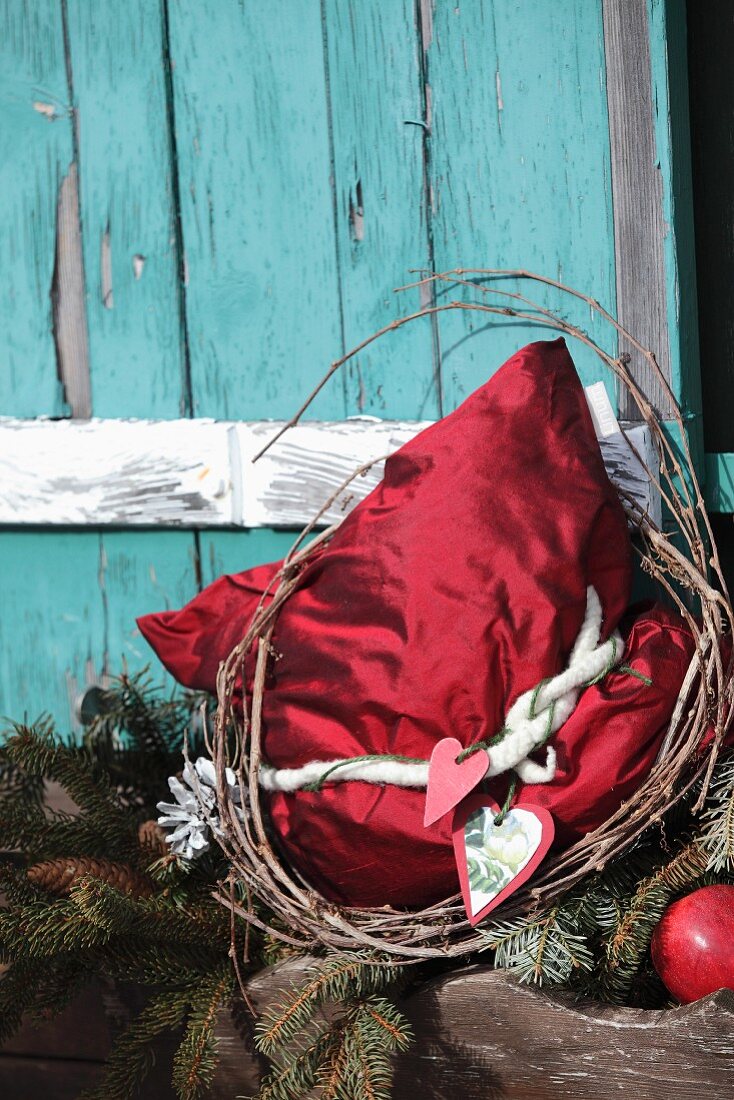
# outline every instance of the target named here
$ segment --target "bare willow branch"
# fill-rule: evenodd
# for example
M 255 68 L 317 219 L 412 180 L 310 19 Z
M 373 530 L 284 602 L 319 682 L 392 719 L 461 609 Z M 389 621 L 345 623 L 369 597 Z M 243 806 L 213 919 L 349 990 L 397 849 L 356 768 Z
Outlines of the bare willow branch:
M 696 652 L 682 684 L 654 769 L 635 794 L 598 828 L 544 864 L 541 871 L 503 905 L 503 919 L 538 910 L 630 848 L 645 832 L 698 783 L 701 805 L 721 743 L 734 722 L 732 702 L 734 657 L 723 658 L 732 648 L 721 644 L 734 616 L 689 448 L 684 420 L 653 351 L 644 347 L 590 296 L 549 278 L 522 270 L 460 269 L 451 272 L 423 274 L 411 287 L 445 284 L 448 292 L 478 293 L 481 300 L 451 300 L 399 317 L 338 358 L 286 425 L 261 450 L 256 460 L 302 417 L 315 397 L 339 368 L 376 340 L 416 320 L 450 311 L 477 312 L 541 324 L 575 339 L 591 349 L 630 395 L 651 433 L 660 461 L 660 470 L 647 470 L 667 509 L 662 530 L 628 497 L 623 502 L 637 535 L 636 548 L 642 566 L 678 609 L 693 637 Z M 218 706 L 211 746 L 216 772 L 223 847 L 236 877 L 259 907 L 238 905 L 231 887 L 217 891 L 219 901 L 246 922 L 290 946 L 304 947 L 319 943 L 335 949 L 365 949 L 412 963 L 431 958 L 464 956 L 486 946 L 485 938 L 469 926 L 458 894 L 419 911 L 342 907 L 325 900 L 296 870 L 285 865 L 271 843 L 259 783 L 268 664 L 274 657 L 271 639 L 279 614 L 298 587 L 303 568 L 320 554 L 336 528 L 313 535 L 324 515 L 364 466 L 336 491 L 297 539 L 259 605 L 243 639 L 220 667 L 217 680 Z M 679 452 L 632 372 L 626 357 L 613 355 L 554 310 L 518 292 L 478 282 L 504 279 L 534 281 L 583 302 L 643 357 L 669 399 Z M 231 799 L 224 769 L 234 767 L 239 784 L 244 821 Z M 501 298 L 506 304 L 490 304 L 489 295 Z

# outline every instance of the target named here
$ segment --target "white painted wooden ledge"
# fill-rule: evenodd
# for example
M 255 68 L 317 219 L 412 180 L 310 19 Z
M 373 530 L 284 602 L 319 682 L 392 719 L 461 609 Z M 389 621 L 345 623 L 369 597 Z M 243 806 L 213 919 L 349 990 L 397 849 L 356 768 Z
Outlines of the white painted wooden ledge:
M 251 459 L 283 424 L 273 421 L 231 423 L 202 419 L 173 421 L 97 419 L 87 421 L 17 420 L 0 417 L 0 525 L 26 525 L 146 527 L 302 527 L 313 518 L 330 494 L 359 466 L 396 450 L 431 422 L 401 422 L 364 417 L 335 422 L 305 422 L 291 429 L 254 465 Z M 654 516 L 659 512 L 647 475 L 620 432 L 599 440 L 609 476 Z M 382 476 L 382 463 L 349 485 L 346 504 L 334 507 L 324 516 L 324 524 L 336 521 L 369 492 Z M 656 463 L 648 429 L 642 424 L 626 429 L 636 449 L 654 470 Z

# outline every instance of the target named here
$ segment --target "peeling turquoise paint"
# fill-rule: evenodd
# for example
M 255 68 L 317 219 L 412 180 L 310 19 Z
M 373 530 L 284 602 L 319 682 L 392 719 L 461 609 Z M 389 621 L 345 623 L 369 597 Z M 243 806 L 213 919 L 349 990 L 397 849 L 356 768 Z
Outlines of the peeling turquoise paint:
M 524 269 L 550 276 L 597 298 L 613 312 L 615 303 L 615 274 L 610 162 L 601 4 L 584 0 L 556 0 L 551 4 L 496 3 L 491 0 L 465 0 L 460 5 L 438 4 L 434 15 L 432 40 L 428 50 L 428 78 L 432 91 L 431 183 L 434 196 L 435 262 L 438 270 L 460 267 Z M 444 315 L 440 321 L 446 407 L 454 407 L 523 343 L 555 335 L 544 328 L 473 315 Z M 551 305 L 602 341 L 616 341 L 586 306 L 527 283 L 516 288 L 545 305 Z M 571 349 L 585 384 L 605 376 L 593 353 L 575 344 Z
M 259 5 L 230 0 L 129 0 L 124 4 L 78 0 L 1 0 L 0 179 L 4 201 L 0 219 L 0 413 L 27 416 L 66 414 L 57 374 L 50 301 L 59 185 L 77 156 L 93 412 L 102 416 L 288 417 L 334 358 L 398 314 L 425 302 L 416 290 L 396 297 L 394 288 L 412 279 L 411 269 L 520 266 L 558 277 L 614 307 L 615 273 L 601 0 L 468 0 L 417 4 L 412 0 L 311 0 L 295 8 L 288 0 Z M 0 532 L 0 714 L 51 713 L 69 730 L 72 698 L 85 682 L 150 660 L 133 618 L 152 609 L 178 606 L 218 574 L 283 556 L 295 536 L 289 532 Z M 308 415 L 336 419 L 358 413 L 424 419 L 454 407 L 522 342 L 546 335 L 537 328 L 444 315 L 436 322 L 421 320 L 372 346 L 325 388 Z M 661 107 L 657 139 L 669 215 L 679 237 L 669 243 L 669 308 L 675 351 L 674 378 L 696 410 L 694 350 L 673 264 L 687 233 L 676 142 L 664 102 L 674 19 L 680 65 L 680 0 L 649 0 L 653 76 Z M 603 341 L 606 333 L 586 308 L 541 294 Z M 585 382 L 602 376 L 591 354 L 573 348 Z
M 72 126 L 65 65 L 61 11 L 58 0 L 40 0 L 32 5 L 11 0 L 0 0 L 0 192 L 3 201 L 0 216 L 0 320 L 3 328 L 0 343 L 0 414 L 26 416 L 64 414 L 65 410 L 56 372 L 50 298 L 56 243 L 56 210 L 59 187 L 73 160 Z

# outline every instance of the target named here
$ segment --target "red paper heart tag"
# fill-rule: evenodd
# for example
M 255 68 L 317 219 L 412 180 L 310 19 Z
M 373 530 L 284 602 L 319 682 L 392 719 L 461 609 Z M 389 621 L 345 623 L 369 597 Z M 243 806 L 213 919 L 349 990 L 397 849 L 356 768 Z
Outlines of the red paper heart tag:
M 424 827 L 429 826 L 456 807 L 479 784 L 489 767 L 489 758 L 486 752 L 478 751 L 465 758 L 461 763 L 457 763 L 457 757 L 464 750 L 461 744 L 456 738 L 444 738 L 436 744 L 430 757 L 424 816 Z
M 464 903 L 470 924 L 474 926 L 528 880 L 547 853 L 554 837 L 554 824 L 551 814 L 541 807 L 520 803 L 513 806 L 505 815 L 501 825 L 493 824 L 500 807 L 488 796 L 477 794 L 468 798 L 455 812 L 453 826 L 453 843 Z

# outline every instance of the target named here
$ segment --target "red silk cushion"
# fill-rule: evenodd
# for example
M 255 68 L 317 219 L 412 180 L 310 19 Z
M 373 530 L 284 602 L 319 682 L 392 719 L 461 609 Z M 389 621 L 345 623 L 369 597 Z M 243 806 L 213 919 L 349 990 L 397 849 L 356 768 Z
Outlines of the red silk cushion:
M 652 768 L 675 704 L 678 690 L 696 648 L 689 632 L 678 617 L 658 607 L 637 619 L 626 638 L 625 661 L 653 681 L 649 685 L 626 672 L 616 671 L 582 693 L 575 711 L 553 738 L 558 757 L 556 777 L 551 784 L 528 786 L 518 783 L 516 796 L 552 811 L 556 829 L 554 847 L 565 847 L 604 822 L 623 802 L 632 796 Z M 427 829 L 422 826 L 425 792 L 355 783 L 324 787 L 320 793 L 274 794 L 270 806 L 273 822 L 292 862 L 304 871 L 311 882 L 335 900 L 368 907 L 390 903 L 399 907 L 434 902 L 460 890 L 451 835 L 451 814 Z M 507 777 L 498 776 L 486 788 L 501 805 L 507 792 Z
M 595 586 L 604 608 L 604 638 L 618 624 L 630 595 L 630 549 L 624 514 L 603 465 L 582 389 L 563 339 L 526 346 L 455 412 L 417 436 L 387 461 L 384 480 L 344 521 L 327 547 L 307 567 L 277 621 L 274 644 L 282 656 L 271 669 L 264 709 L 265 756 L 279 768 L 370 753 L 397 753 L 428 759 L 436 741 L 451 734 L 467 745 L 496 733 L 516 696 L 563 669 L 585 614 L 587 585 Z M 329 896 L 355 904 L 423 905 L 456 890 L 447 821 L 422 827 L 422 792 L 350 782 L 321 791 L 271 796 L 272 820 L 290 859 Z M 554 813 L 565 840 L 600 823 L 634 788 L 652 762 L 667 703 L 672 708 L 685 660 L 656 685 L 657 703 L 644 684 L 620 673 L 583 695 L 576 714 L 556 736 L 560 772 L 554 782 L 533 792 Z M 243 634 L 276 565 L 218 580 L 183 610 L 139 619 L 140 628 L 174 676 L 190 686 L 213 691 L 217 666 Z M 608 728 L 600 704 L 611 684 L 639 710 L 638 722 L 620 718 Z M 597 699 L 593 726 L 572 723 Z M 508 780 L 493 781 L 500 797 Z

